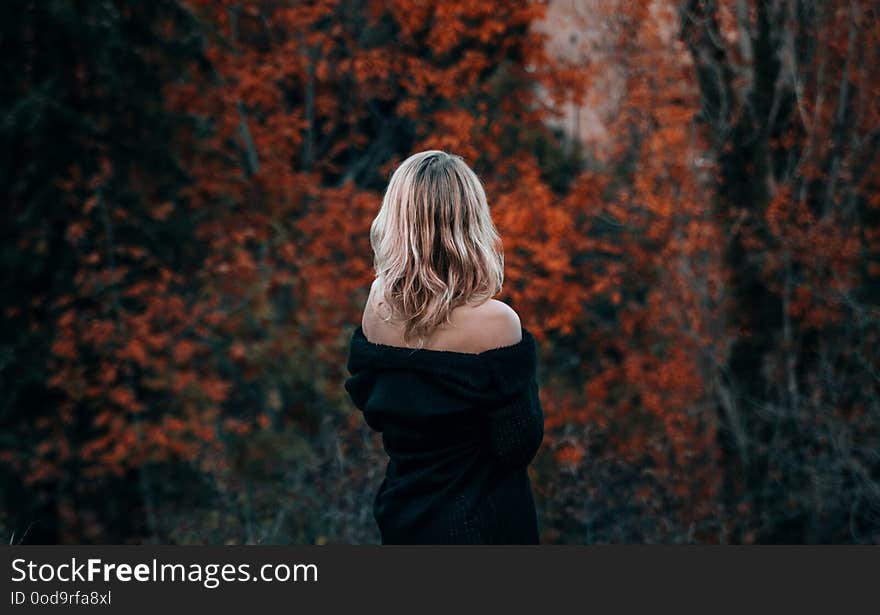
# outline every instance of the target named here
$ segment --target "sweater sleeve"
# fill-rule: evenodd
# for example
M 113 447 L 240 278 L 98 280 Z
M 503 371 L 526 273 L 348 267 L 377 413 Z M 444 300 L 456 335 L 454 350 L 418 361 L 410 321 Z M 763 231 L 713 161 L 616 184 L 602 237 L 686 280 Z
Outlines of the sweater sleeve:
M 518 393 L 488 413 L 486 422 L 488 446 L 492 458 L 506 467 L 515 468 L 527 466 L 535 456 L 543 439 L 544 431 L 544 417 L 538 393 L 538 385 L 534 379 L 530 379 L 527 385 L 521 388 Z
M 378 432 L 382 432 L 384 428 L 380 417 L 368 411 L 367 404 L 368 399 L 375 382 L 373 373 L 369 370 L 364 370 L 356 373 L 345 381 L 344 386 L 354 404 L 362 413 L 365 421 L 370 428 Z

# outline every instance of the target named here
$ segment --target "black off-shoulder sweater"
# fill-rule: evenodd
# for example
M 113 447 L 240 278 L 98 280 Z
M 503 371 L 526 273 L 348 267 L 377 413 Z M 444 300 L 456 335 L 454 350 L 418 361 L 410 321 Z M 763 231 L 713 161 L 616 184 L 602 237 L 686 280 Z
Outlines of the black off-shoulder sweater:
M 371 428 L 382 433 L 385 450 L 389 457 L 386 473 L 372 504 L 383 544 L 538 544 L 538 522 L 527 468 L 542 442 L 544 418 L 538 395 L 536 341 L 524 327 L 520 343 L 475 354 L 425 349 L 412 349 L 371 343 L 359 325 L 352 335 L 347 368 L 352 376 L 345 381 L 345 388 Z

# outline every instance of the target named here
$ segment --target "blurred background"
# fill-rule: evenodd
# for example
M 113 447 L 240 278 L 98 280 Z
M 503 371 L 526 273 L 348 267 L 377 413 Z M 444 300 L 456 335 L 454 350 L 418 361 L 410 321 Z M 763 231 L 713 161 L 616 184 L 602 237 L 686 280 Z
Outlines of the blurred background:
M 6 0 L 0 4 L 0 178 L 4 197 L 0 268 L 0 538 L 10 543 L 377 543 L 370 504 L 384 472 L 385 453 L 343 391 L 348 340 L 359 319 L 372 276 L 368 229 L 394 166 L 413 152 L 434 147 L 461 154 L 483 179 L 506 252 L 506 280 L 502 295 L 538 339 L 547 436 L 531 469 L 544 543 L 879 543 L 880 523 L 880 10 L 875 0 L 508 0 L 335 0 L 252 2 L 224 0 Z

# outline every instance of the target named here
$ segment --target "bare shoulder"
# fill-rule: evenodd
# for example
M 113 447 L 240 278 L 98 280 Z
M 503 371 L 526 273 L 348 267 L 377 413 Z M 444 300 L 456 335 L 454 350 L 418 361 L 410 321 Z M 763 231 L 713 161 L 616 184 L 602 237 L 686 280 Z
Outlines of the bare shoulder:
M 516 344 L 520 342 L 522 338 L 521 322 L 517 313 L 507 304 L 497 300 L 491 299 L 478 306 L 459 308 L 454 316 L 454 323 L 462 334 L 462 342 L 469 348 L 468 352 L 481 352 L 492 349 Z
M 477 354 L 493 349 L 518 344 L 522 339 L 522 333 L 520 319 L 516 312 L 508 305 L 500 301 L 491 299 L 479 305 L 466 305 L 455 308 L 450 316 L 451 326 L 443 325 L 431 335 L 425 347 L 431 349 Z M 404 341 L 401 328 L 395 324 L 386 322 L 377 311 L 381 286 L 374 281 L 362 315 L 362 329 L 367 339 L 375 343 L 397 346 L 409 346 Z

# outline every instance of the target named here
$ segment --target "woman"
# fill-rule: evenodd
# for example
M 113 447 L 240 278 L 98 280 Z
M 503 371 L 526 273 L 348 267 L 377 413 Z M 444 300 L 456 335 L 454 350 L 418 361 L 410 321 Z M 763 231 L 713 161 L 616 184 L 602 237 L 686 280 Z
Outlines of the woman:
M 389 463 L 372 507 L 384 544 L 501 543 L 538 544 L 538 524 L 527 468 L 543 439 L 543 416 L 536 377 L 536 342 L 509 306 L 491 298 L 500 292 L 503 278 L 503 255 L 480 180 L 459 156 L 431 150 L 412 155 L 393 174 L 370 232 L 376 274 L 360 325 L 354 331 L 350 345 L 346 389 L 371 428 L 382 433 Z

